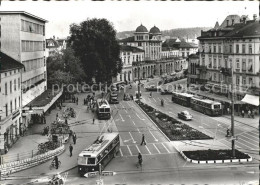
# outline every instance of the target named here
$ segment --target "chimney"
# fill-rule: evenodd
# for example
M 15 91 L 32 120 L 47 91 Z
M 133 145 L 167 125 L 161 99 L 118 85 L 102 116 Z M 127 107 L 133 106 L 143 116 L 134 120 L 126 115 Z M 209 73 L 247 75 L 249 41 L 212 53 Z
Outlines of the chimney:
M 55 40 L 55 36 L 53 36 L 54 41 Z
M 253 20 L 256 21 L 257 17 L 257 15 L 255 13 L 253 16 Z

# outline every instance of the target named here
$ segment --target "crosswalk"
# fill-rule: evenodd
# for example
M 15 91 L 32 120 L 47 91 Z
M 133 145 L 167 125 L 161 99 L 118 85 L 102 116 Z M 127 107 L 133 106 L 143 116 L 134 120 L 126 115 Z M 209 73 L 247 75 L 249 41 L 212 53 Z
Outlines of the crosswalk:
M 170 142 L 162 142 L 160 143 L 148 143 L 145 145 L 136 144 L 130 145 L 124 145 L 120 146 L 120 151 L 118 154 L 119 157 L 138 156 L 138 153 L 140 153 L 143 155 L 151 155 L 166 154 L 170 154 L 177 153 L 177 151 L 172 145 Z

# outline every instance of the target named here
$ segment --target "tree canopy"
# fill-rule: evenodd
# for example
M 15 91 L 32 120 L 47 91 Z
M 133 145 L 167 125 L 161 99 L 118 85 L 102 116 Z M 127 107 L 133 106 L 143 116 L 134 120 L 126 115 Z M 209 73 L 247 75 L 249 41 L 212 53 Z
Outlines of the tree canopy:
M 112 77 L 116 77 L 118 73 L 122 71 L 122 63 L 120 57 L 120 47 L 116 39 L 116 32 L 112 24 L 108 20 L 104 19 L 88 19 L 84 21 L 79 24 L 74 24 L 70 25 L 70 37 L 68 41 L 68 45 L 75 51 L 75 55 L 79 58 L 86 76 L 86 82 L 92 82 L 93 76 L 97 82 L 111 82 Z
M 83 82 L 86 77 L 84 70 L 83 72 L 82 66 L 78 58 L 74 56 L 74 51 L 69 47 L 68 47 L 60 53 L 57 52 L 47 58 L 47 71 L 48 83 L 48 87 L 50 87 L 55 84 L 61 85 L 62 84 L 79 83 Z

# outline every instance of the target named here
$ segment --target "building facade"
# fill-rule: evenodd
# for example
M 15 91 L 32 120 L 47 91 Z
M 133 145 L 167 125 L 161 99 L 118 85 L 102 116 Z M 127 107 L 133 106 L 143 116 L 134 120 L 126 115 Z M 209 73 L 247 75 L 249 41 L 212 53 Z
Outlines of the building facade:
M 56 53 L 61 53 L 62 51 L 62 50 L 66 49 L 67 45 L 67 39 L 58 38 L 58 36 L 56 40 L 55 36 L 53 36 L 53 38 L 46 39 L 46 58 L 50 56 L 52 56 Z
M 22 104 L 21 106 L 22 96 L 21 86 L 22 72 L 24 65 L 9 56 L 5 54 L 0 51 L 1 66 L 0 69 L 0 153 L 2 154 L 6 153 L 11 146 L 17 141 L 21 132 L 21 122 L 22 124 L 21 116 L 21 112 Z
M 230 15 L 229 14 L 219 27 L 218 21 L 214 28 L 205 32 L 201 31 L 201 36 L 198 38 L 200 42 L 199 49 L 199 63 L 200 81 L 202 84 L 206 84 L 210 86 L 214 86 L 214 88 L 219 90 L 218 94 L 222 94 L 230 98 L 231 93 L 226 87 L 231 83 L 231 79 L 235 87 L 235 96 L 237 101 L 242 100 L 245 95 L 248 94 L 259 96 L 259 92 L 260 52 L 260 27 L 259 20 L 258 22 L 255 14 L 253 20 L 249 20 L 246 16 Z M 229 70 L 233 70 L 233 77 L 231 78 L 231 74 Z
M 22 72 L 22 76 L 21 80 L 22 86 L 22 106 L 25 106 L 45 91 L 47 87 L 46 65 L 45 50 L 45 24 L 47 21 L 43 19 L 29 13 L 22 11 L 0 11 L 0 15 L 1 35 L 0 41 L 1 51 L 5 53 L 21 63 L 25 66 Z
M 197 84 L 197 82 L 199 78 L 199 73 L 197 68 L 199 65 L 199 55 L 197 54 L 191 54 L 188 58 L 188 77 L 187 82 L 188 86 L 190 84 Z

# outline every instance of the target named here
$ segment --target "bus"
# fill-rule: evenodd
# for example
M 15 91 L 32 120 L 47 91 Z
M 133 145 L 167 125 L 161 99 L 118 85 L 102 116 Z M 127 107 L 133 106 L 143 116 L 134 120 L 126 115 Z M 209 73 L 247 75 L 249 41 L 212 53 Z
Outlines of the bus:
M 190 105 L 191 99 L 194 95 L 186 93 L 184 93 L 172 92 L 172 101 L 175 103 L 188 107 L 190 107 Z
M 98 119 L 110 119 L 111 117 L 111 109 L 109 104 L 107 100 L 103 99 L 97 99 L 96 104 L 97 104 L 96 108 L 97 106 L 97 113 Z
M 93 144 L 81 152 L 78 157 L 78 173 L 82 176 L 89 172 L 95 172 L 100 170 L 103 171 L 106 165 L 110 162 L 112 158 L 114 158 L 119 151 L 120 145 L 119 133 L 104 133 L 95 140 Z M 101 169 L 98 169 L 100 165 Z
M 217 116 L 222 115 L 222 106 L 220 102 L 218 102 L 211 100 L 207 99 L 203 99 L 199 97 L 192 97 L 190 102 L 191 106 L 192 109 L 210 116 Z

